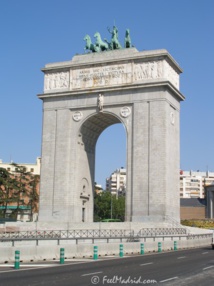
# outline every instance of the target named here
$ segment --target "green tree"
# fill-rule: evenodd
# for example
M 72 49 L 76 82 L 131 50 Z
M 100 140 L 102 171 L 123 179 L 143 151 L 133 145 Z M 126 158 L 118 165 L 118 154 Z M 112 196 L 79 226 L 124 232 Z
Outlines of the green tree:
M 8 205 L 16 207 L 11 214 L 10 217 L 17 220 L 17 215 L 24 211 L 20 206 L 30 207 L 30 220 L 32 220 L 34 211 L 38 213 L 38 204 L 39 196 L 37 191 L 40 178 L 39 175 L 35 175 L 29 172 L 26 172 L 26 168 L 15 163 L 11 163 L 15 168 L 14 174 L 9 173 L 6 169 L 0 167 L 0 205 L 4 207 L 0 214 L 2 218 L 6 218 L 6 214 L 8 207 Z
M 16 208 L 13 212 L 12 214 L 13 218 L 17 219 L 18 213 L 22 212 L 20 205 L 24 206 L 25 205 L 25 201 L 23 198 L 23 197 L 28 196 L 28 191 L 29 193 L 28 187 L 27 187 L 30 181 L 30 177 L 31 173 L 30 172 L 26 172 L 26 168 L 23 166 L 19 165 L 16 163 L 12 163 L 11 165 L 15 167 L 14 175 L 15 181 L 13 193 L 14 197 L 16 200 Z
M 105 191 L 102 192 L 94 195 L 94 221 L 100 221 L 104 219 L 110 218 L 119 219 L 124 222 L 125 212 L 125 198 L 124 196 L 120 196 L 117 198 L 109 192 Z
M 94 198 L 94 220 L 96 221 L 100 221 L 105 218 L 109 218 L 111 214 L 111 194 L 108 192 L 105 191 L 98 194 L 95 193 Z
M 38 175 L 31 175 L 30 178 L 29 187 L 30 185 L 30 191 L 28 191 L 28 194 L 29 200 L 28 204 L 31 208 L 31 214 L 30 219 L 32 222 L 33 218 L 33 213 L 38 213 L 38 208 L 39 196 L 37 191 L 37 187 L 39 183 L 40 179 L 40 176 Z
M 119 220 L 124 221 L 125 217 L 125 196 L 119 196 L 117 199 L 115 194 L 114 196 L 113 194 L 112 199 L 113 199 L 112 202 L 112 217 L 116 219 L 121 219 Z
M 5 220 L 6 216 L 8 205 L 9 204 L 17 200 L 13 195 L 13 190 L 16 183 L 14 179 L 15 178 L 12 178 L 10 173 L 4 168 L 0 168 L 0 204 L 3 208 L 0 214 L 0 217 L 4 218 Z

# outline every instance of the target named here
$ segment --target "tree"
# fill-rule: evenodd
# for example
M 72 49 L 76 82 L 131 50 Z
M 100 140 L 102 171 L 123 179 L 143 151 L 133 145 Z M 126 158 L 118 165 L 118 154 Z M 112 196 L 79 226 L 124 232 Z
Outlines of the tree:
M 1 213 L 2 218 L 6 218 L 6 213 L 9 205 L 15 207 L 15 208 L 10 216 L 14 219 L 17 219 L 17 215 L 23 212 L 22 206 L 30 208 L 30 220 L 34 219 L 33 218 L 33 213 L 36 212 L 38 213 L 38 204 L 39 196 L 37 191 L 39 182 L 39 175 L 35 175 L 29 172 L 26 172 L 26 168 L 15 163 L 11 163 L 15 168 L 14 174 L 9 173 L 6 169 L 0 167 L 0 204 L 4 207 Z
M 23 211 L 21 210 L 20 209 L 20 205 L 24 206 L 25 205 L 25 201 L 23 197 L 29 196 L 28 195 L 28 186 L 30 179 L 31 172 L 26 172 L 26 168 L 15 163 L 10 164 L 15 167 L 14 176 L 15 180 L 14 189 L 13 195 L 14 193 L 14 198 L 16 198 L 16 208 L 13 212 L 13 216 L 16 220 L 17 219 L 18 213 L 21 212 Z
M 30 219 L 32 222 L 33 218 L 33 213 L 38 213 L 38 209 L 39 195 L 37 191 L 37 187 L 40 181 L 40 176 L 38 175 L 31 175 L 31 180 L 29 184 L 29 185 L 31 189 L 28 195 L 29 197 L 29 201 L 28 205 L 30 205 L 31 209 L 31 214 Z
M 102 192 L 94 195 L 94 221 L 100 221 L 104 219 L 110 218 L 119 219 L 124 222 L 125 214 L 125 197 L 120 195 L 117 199 L 115 195 L 113 195 L 108 191 L 104 191 Z
M 115 194 L 114 196 L 113 194 L 112 199 L 112 217 L 116 219 L 121 219 L 119 220 L 124 221 L 125 217 L 125 196 L 119 196 L 117 199 Z
M 1 217 L 5 219 L 6 218 L 7 208 L 8 204 L 17 200 L 13 196 L 13 191 L 15 184 L 15 180 L 12 178 L 10 173 L 4 168 L 0 168 L 0 204 L 3 208 L 3 209 L 0 214 Z

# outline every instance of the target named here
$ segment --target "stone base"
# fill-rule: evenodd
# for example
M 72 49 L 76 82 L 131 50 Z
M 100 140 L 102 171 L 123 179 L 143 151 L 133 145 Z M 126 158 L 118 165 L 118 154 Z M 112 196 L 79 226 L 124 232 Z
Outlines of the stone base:
M 106 229 L 117 230 L 132 230 L 136 233 L 142 229 L 147 228 L 185 228 L 188 234 L 197 234 L 212 233 L 213 231 L 211 230 L 192 227 L 187 227 L 177 223 L 166 221 L 165 222 L 161 221 L 146 221 L 144 222 L 123 222 L 107 223 L 103 222 L 83 223 L 76 223 L 64 222 L 60 223 L 46 222 L 26 222 L 28 223 L 20 222 L 8 222 L 0 226 L 0 232 L 9 231 L 7 232 L 14 231 L 24 231 L 45 230 L 102 230 Z

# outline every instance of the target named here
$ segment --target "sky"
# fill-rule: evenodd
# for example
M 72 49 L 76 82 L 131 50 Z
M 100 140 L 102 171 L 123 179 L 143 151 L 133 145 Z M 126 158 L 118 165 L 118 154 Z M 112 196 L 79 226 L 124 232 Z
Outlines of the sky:
M 66 61 L 71 60 L 75 54 L 84 54 L 85 43 L 83 39 L 86 34 L 93 35 L 97 30 L 103 37 L 110 38 L 107 29 L 115 24 L 119 31 L 119 40 L 123 42 L 125 30 L 130 29 L 132 42 L 139 51 L 147 50 L 166 49 L 172 56 L 183 70 L 180 79 L 180 90 L 187 100 L 181 102 L 180 139 L 181 148 L 180 165 L 182 170 L 214 171 L 214 8 L 214 0 L 208 0 L 110 0 L 106 1 L 62 0 L 0 0 L 0 117 L 1 123 L 0 158 L 4 162 L 29 163 L 36 162 L 36 157 L 41 156 L 42 126 L 42 102 L 36 95 L 43 93 L 44 78 L 41 69 L 48 63 Z M 95 181 L 105 187 L 105 179 L 117 168 L 126 167 L 126 136 L 123 126 L 119 124 L 108 128 L 103 132 L 98 140 L 96 150 L 96 170 Z

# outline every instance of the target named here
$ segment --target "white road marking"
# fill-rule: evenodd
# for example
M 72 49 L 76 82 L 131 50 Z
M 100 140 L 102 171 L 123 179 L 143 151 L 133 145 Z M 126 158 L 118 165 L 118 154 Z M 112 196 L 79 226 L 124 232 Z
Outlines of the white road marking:
M 88 262 L 75 262 L 77 263 L 73 263 L 59 264 L 51 264 L 50 266 L 44 265 L 44 268 L 54 267 L 59 266 L 57 267 L 62 267 L 70 265 L 73 266 L 73 265 L 84 264 Z M 37 270 L 38 268 L 39 267 L 34 267 L 30 268 L 32 267 L 22 268 L 20 266 L 20 269 L 18 271 L 24 271 L 33 270 Z M 11 270 L 1 271 L 0 270 L 0 274 L 3 273 L 7 272 L 11 272 L 15 271 L 17 272 L 17 269 L 9 269 Z M 14 265 L 15 264 L 11 265 L 14 266 Z M 91 262 L 93 262 L 92 260 Z M 1 268 L 1 264 L 0 266 Z
M 56 266 L 59 264 L 20 264 L 20 267 L 45 267 Z M 14 267 L 14 264 L 2 264 L 4 265 L 0 265 L 0 267 Z
M 183 257 L 179 257 L 176 259 L 182 259 L 187 257 L 185 256 L 181 256 Z
M 204 252 L 201 254 L 207 254 L 209 252 Z
M 149 262 L 151 263 L 140 264 L 140 266 L 150 265 L 154 263 L 153 262 Z
M 170 278 L 160 281 L 160 283 L 166 282 L 172 280 L 179 278 L 177 277 L 174 277 Z
M 83 262 L 87 261 L 88 262 L 92 260 L 92 258 L 86 259 L 88 258 L 83 259 L 79 259 L 73 258 L 75 259 L 65 259 L 65 262 L 69 261 L 67 262 L 73 262 L 71 261 L 76 262 Z
M 81 275 L 82 276 L 88 276 L 102 273 L 104 272 L 95 272 L 93 273 L 89 273 Z
M 213 265 L 208 267 L 203 268 L 203 270 L 209 269 L 214 267 Z

